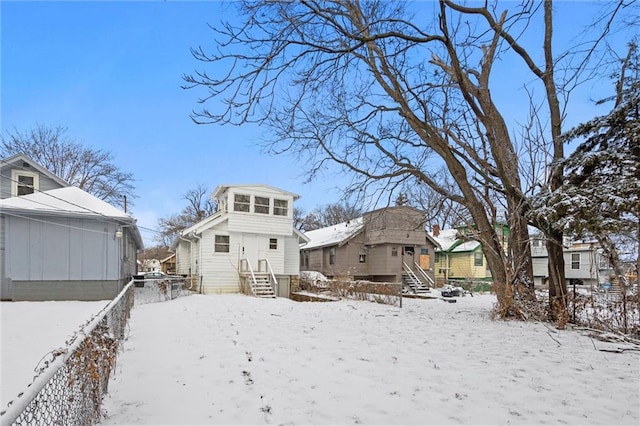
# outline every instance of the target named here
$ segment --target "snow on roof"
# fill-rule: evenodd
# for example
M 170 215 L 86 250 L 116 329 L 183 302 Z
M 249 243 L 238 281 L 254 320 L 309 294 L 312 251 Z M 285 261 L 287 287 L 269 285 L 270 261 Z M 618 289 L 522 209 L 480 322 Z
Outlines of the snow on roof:
M 481 244 L 477 241 L 471 240 L 470 241 L 466 241 L 454 247 L 451 251 L 452 252 L 461 252 L 472 251 L 476 249 Z
M 217 198 L 221 194 L 227 190 L 231 188 L 249 190 L 254 190 L 259 189 L 266 190 L 270 192 L 280 193 L 284 195 L 288 195 L 292 196 L 295 201 L 301 197 L 297 194 L 269 185 L 263 184 L 219 184 L 214 190 L 212 194 L 212 198 Z
M 475 250 L 480 244 L 478 241 L 471 240 L 465 241 L 458 237 L 459 233 L 457 229 L 446 229 L 440 231 L 437 237 L 432 233 L 429 235 L 440 244 L 442 251 L 460 252 L 471 251 Z
M 96 216 L 106 216 L 112 218 L 133 219 L 128 214 L 104 201 L 76 187 L 67 187 L 38 192 L 32 194 L 8 198 L 0 200 L 0 209 L 8 209 L 34 212 L 69 213 Z
M 446 229 L 440 230 L 437 236 L 432 233 L 428 233 L 432 238 L 440 244 L 442 251 L 446 251 L 450 249 L 450 248 L 457 240 L 456 235 L 457 237 L 458 231 L 455 229 Z
M 301 245 L 301 248 L 306 249 L 321 247 L 338 244 L 350 238 L 358 233 L 364 225 L 363 218 L 361 217 L 335 225 L 311 231 L 306 232 L 305 236 L 310 239 L 308 243 Z

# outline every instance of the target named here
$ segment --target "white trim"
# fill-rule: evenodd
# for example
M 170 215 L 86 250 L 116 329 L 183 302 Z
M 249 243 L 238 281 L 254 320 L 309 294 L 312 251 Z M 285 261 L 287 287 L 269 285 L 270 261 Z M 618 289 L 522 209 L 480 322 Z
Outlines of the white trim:
M 33 193 L 39 190 L 39 174 L 34 172 L 27 171 L 15 169 L 12 169 L 11 174 L 11 196 L 18 196 L 19 177 L 23 176 L 32 177 L 33 179 Z M 27 195 L 26 193 L 22 195 Z

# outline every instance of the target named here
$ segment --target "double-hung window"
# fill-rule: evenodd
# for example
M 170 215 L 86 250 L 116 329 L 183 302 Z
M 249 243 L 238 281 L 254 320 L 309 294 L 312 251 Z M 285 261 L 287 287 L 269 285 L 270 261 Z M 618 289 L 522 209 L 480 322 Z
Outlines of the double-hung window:
M 12 196 L 19 196 L 31 194 L 39 189 L 39 175 L 36 173 L 26 171 L 18 170 L 12 170 L 12 180 L 11 184 L 12 192 Z
M 274 215 L 279 216 L 288 216 L 288 201 L 286 200 L 278 199 L 274 199 Z
M 254 199 L 254 211 L 255 213 L 264 214 L 269 214 L 270 204 L 270 199 L 267 197 L 262 197 L 256 196 Z
M 229 253 L 230 242 L 229 237 L 228 235 L 215 235 L 215 239 L 214 252 L 219 253 Z
M 574 270 L 579 270 L 580 268 L 580 253 L 572 253 L 571 256 L 571 269 Z
M 478 251 L 474 252 L 474 266 L 483 266 L 483 254 L 481 251 Z
M 250 212 L 250 195 L 242 194 L 234 194 L 234 211 L 239 212 Z

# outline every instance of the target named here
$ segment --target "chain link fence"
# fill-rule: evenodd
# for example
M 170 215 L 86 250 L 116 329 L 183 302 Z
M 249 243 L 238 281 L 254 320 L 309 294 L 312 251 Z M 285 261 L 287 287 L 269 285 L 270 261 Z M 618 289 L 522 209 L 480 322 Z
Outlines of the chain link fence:
M 46 360 L 38 370 L 33 382 L 0 412 L 0 425 L 94 425 L 101 419 L 101 404 L 103 396 L 106 392 L 111 372 L 115 366 L 117 355 L 134 302 L 134 284 L 132 280 L 113 301 L 81 327 L 67 343 L 66 348 L 52 352 L 50 359 Z
M 195 293 L 189 287 L 189 283 L 183 278 L 170 277 L 162 279 L 134 279 L 135 287 L 135 304 L 138 305 L 150 303 L 163 302 L 190 295 Z

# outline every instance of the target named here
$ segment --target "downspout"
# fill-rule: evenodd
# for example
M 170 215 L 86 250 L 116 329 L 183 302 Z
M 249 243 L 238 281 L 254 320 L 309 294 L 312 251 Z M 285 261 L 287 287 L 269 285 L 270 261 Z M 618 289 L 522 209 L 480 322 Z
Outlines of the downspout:
M 192 253 L 192 249 L 193 241 L 185 238 L 181 235 L 183 234 L 179 234 L 178 236 L 181 240 L 189 243 L 190 245 L 190 254 Z M 194 290 L 192 289 L 193 285 L 193 280 L 191 280 L 191 284 L 190 285 L 189 290 Z M 176 254 L 176 262 L 177 260 L 177 252 Z M 189 269 L 191 269 L 190 267 Z
M 194 238 L 197 238 L 198 242 L 198 260 L 197 258 L 198 268 L 199 288 L 198 292 L 202 295 L 202 280 L 203 282 L 202 275 L 202 246 L 201 241 L 203 239 L 194 232 L 193 233 Z

